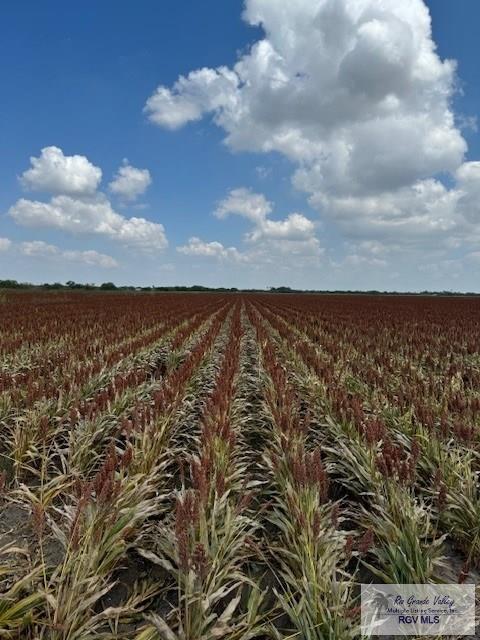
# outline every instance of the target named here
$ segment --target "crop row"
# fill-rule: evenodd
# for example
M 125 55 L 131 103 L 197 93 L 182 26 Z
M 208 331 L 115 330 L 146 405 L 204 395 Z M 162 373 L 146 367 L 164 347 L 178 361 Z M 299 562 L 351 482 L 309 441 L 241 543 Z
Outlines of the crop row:
M 480 306 L 475 299 L 268 295 L 205 295 L 31 294 L 9 294 L 1 305 L 0 572 L 0 637 L 30 640 L 179 640 L 352 639 L 359 634 L 359 585 L 366 582 L 404 583 L 475 580 L 480 564 L 479 425 L 480 421 Z

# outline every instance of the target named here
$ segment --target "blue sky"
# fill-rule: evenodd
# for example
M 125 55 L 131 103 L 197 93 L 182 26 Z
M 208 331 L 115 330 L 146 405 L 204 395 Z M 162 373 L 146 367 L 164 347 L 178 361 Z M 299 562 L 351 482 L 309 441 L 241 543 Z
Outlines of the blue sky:
M 295 0 L 288 4 L 263 0 L 238 1 L 103 3 L 88 2 L 4 3 L 0 9 L 1 98 L 0 105 L 0 264 L 2 276 L 36 282 L 73 280 L 133 284 L 196 284 L 236 286 L 299 286 L 319 288 L 443 289 L 476 290 L 480 266 L 479 238 L 480 142 L 475 123 L 480 95 L 475 30 L 480 9 L 474 2 L 428 2 L 434 34 L 430 35 L 423 1 L 362 0 L 360 15 L 350 0 Z M 456 59 L 456 69 L 445 60 Z

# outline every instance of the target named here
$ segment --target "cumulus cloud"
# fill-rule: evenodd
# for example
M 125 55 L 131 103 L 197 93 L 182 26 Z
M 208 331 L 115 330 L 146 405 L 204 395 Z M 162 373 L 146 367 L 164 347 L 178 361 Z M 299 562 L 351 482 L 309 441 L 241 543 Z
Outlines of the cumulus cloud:
M 26 189 L 55 194 L 66 194 L 78 196 L 93 194 L 101 181 L 102 173 L 101 169 L 92 164 L 86 157 L 81 155 L 65 156 L 60 148 L 53 146 L 42 148 L 40 157 L 30 157 L 31 168 L 25 171 L 20 178 L 21 183 Z
M 456 193 L 458 210 L 468 225 L 477 225 L 480 220 L 480 161 L 464 163 L 456 172 L 457 189 Z
M 325 216 L 330 216 L 348 237 L 419 244 L 452 243 L 452 237 L 468 237 L 467 228 L 480 216 L 479 163 L 465 163 L 466 144 L 450 104 L 455 88 L 456 62 L 439 58 L 432 36 L 430 13 L 423 0 L 300 0 L 282 3 L 269 0 L 246 0 L 244 18 L 249 24 L 263 28 L 264 36 L 230 68 L 199 69 L 179 78 L 171 88 L 160 86 L 147 102 L 145 110 L 153 123 L 173 129 L 211 114 L 215 123 L 225 131 L 225 142 L 233 151 L 279 152 L 294 162 L 293 184 L 309 196 L 311 204 Z M 236 212 L 259 224 L 270 213 L 268 202 L 260 200 L 253 204 L 232 191 L 232 199 L 217 210 L 219 218 Z M 455 179 L 453 186 L 448 188 L 438 176 L 450 173 Z M 279 233 L 289 226 L 285 220 L 283 226 L 269 227 Z
M 47 202 L 22 198 L 9 208 L 8 214 L 20 225 L 35 228 L 53 228 L 72 233 L 90 233 L 104 236 L 132 248 L 147 252 L 165 249 L 168 244 L 163 225 L 140 217 L 125 217 L 114 210 L 111 203 L 104 193 L 96 191 L 102 175 L 101 170 L 90 163 L 85 156 L 65 156 L 60 148 L 52 147 L 43 148 L 39 158 L 31 158 L 32 168 L 24 172 L 20 180 L 24 187 L 48 192 L 54 196 Z M 128 200 L 133 200 L 146 190 L 152 179 L 147 169 L 140 169 L 124 164 L 119 170 L 114 180 L 110 185 L 111 191 Z
M 301 214 L 297 213 L 293 213 L 288 215 L 286 219 L 278 221 L 270 220 L 265 220 L 254 229 L 248 236 L 251 241 L 256 241 L 263 237 L 268 238 L 275 238 L 291 240 L 307 240 L 314 234 L 314 223 Z
M 171 90 L 162 86 L 158 87 L 156 91 L 148 100 L 145 106 L 145 111 L 154 123 L 172 130 L 177 129 L 189 122 L 201 119 L 205 112 L 222 109 L 229 100 L 236 100 L 233 91 L 238 82 L 237 74 L 224 66 L 217 70 L 205 68 L 190 73 L 188 78 L 180 77 Z
M 205 257 L 211 257 L 223 260 L 231 260 L 236 262 L 240 262 L 246 258 L 235 247 L 224 247 L 219 241 L 205 242 L 197 237 L 191 237 L 189 240 L 187 245 L 177 247 L 177 251 L 186 255 L 200 256 Z
M 210 258 L 239 265 L 249 265 L 253 267 L 258 267 L 262 265 L 278 265 L 281 269 L 293 267 L 301 268 L 307 265 L 318 265 L 319 258 L 323 255 L 324 251 L 316 237 L 306 241 L 290 240 L 264 240 L 242 252 L 237 247 L 226 247 L 221 243 L 217 241 L 206 242 L 197 237 L 191 237 L 187 245 L 177 247 L 177 251 L 185 255 Z
M 131 166 L 125 159 L 123 166 L 120 167 L 112 182 L 109 183 L 109 190 L 115 195 L 123 199 L 131 201 L 135 200 L 147 190 L 152 181 L 150 173 L 148 169 L 141 169 Z
M 68 260 L 81 262 L 89 266 L 98 266 L 104 268 L 113 268 L 118 267 L 118 262 L 111 256 L 92 250 L 87 250 L 83 251 L 66 251 L 62 252 L 62 257 Z
M 56 246 L 39 240 L 20 242 L 19 249 L 21 254 L 28 257 L 47 259 L 56 259 L 82 263 L 91 266 L 95 266 L 103 268 L 113 268 L 118 266 L 117 261 L 111 256 L 92 250 L 87 250 L 83 251 L 77 250 L 71 250 L 63 251 Z
M 247 240 L 256 241 L 262 238 L 293 240 L 307 240 L 314 234 L 315 226 L 313 222 L 301 214 L 293 213 L 283 220 L 272 220 L 267 217 L 273 212 L 273 204 L 262 194 L 257 194 L 246 188 L 238 188 L 232 190 L 219 204 L 215 212 L 218 218 L 223 219 L 231 215 L 239 215 L 251 221 L 254 225 L 253 231 L 247 234 Z
M 219 219 L 224 219 L 231 215 L 238 215 L 252 222 L 252 229 L 244 235 L 248 246 L 243 252 L 234 247 L 225 247 L 218 241 L 206 242 L 196 237 L 190 238 L 188 245 L 178 247 L 177 251 L 183 254 L 210 257 L 240 263 L 255 265 L 270 263 L 281 260 L 282 264 L 290 262 L 300 266 L 306 262 L 317 262 L 324 251 L 315 235 L 315 224 L 300 213 L 289 214 L 284 220 L 273 220 L 268 217 L 273 211 L 273 204 L 262 194 L 255 193 L 245 187 L 232 190 L 218 205 L 214 213 Z
M 20 249 L 22 254 L 29 257 L 38 257 L 43 258 L 47 257 L 56 256 L 60 254 L 60 250 L 55 246 L 42 241 L 34 240 L 36 241 L 28 241 L 20 243 Z
M 267 200 L 263 194 L 256 194 L 246 188 L 238 188 L 230 191 L 227 197 L 220 202 L 214 214 L 222 220 L 230 215 L 240 215 L 258 224 L 265 220 L 268 215 L 272 212 L 273 208 L 272 203 Z
M 139 217 L 127 218 L 114 211 L 108 199 L 102 194 L 98 194 L 92 198 L 80 200 L 65 195 L 55 196 L 48 203 L 21 199 L 9 209 L 9 215 L 19 224 L 26 227 L 43 227 L 54 228 L 73 233 L 90 233 L 102 235 L 131 247 L 148 251 L 163 249 L 168 245 L 163 224 L 155 223 Z

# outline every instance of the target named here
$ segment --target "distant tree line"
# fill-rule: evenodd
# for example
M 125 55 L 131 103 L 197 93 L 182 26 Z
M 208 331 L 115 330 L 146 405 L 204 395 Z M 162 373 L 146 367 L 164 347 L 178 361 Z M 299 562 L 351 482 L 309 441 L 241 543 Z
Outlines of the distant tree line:
M 138 287 L 131 285 L 124 285 L 120 286 L 116 285 L 112 282 L 105 282 L 99 285 L 91 283 L 78 283 L 70 280 L 65 283 L 58 282 L 35 285 L 31 283 L 9 280 L 0 280 L 0 289 L 17 289 L 24 290 L 28 289 L 53 290 L 114 291 L 142 291 L 146 292 L 153 291 L 188 291 L 205 292 L 209 291 L 230 292 L 236 292 L 240 290 L 234 287 L 230 288 L 212 288 L 199 285 L 187 286 L 148 286 Z
M 273 287 L 266 289 L 241 289 L 234 287 L 229 288 L 223 287 L 208 287 L 200 285 L 184 286 L 147 286 L 139 287 L 128 285 L 117 286 L 112 282 L 105 282 L 99 285 L 91 283 L 77 283 L 71 280 L 64 283 L 46 283 L 38 285 L 9 279 L 0 280 L 0 289 L 27 290 L 31 289 L 38 290 L 53 290 L 68 291 L 72 290 L 93 291 L 166 292 L 216 292 L 233 293 L 240 292 L 249 293 L 304 294 L 347 295 L 388 295 L 437 296 L 478 296 L 480 293 L 472 292 L 438 291 L 405 292 L 370 290 L 341 290 L 297 289 L 285 286 Z

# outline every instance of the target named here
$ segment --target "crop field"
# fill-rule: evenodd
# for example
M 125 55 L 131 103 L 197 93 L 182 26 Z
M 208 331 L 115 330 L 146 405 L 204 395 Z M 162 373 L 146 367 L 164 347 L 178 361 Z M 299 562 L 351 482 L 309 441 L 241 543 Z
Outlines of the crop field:
M 339 640 L 359 637 L 359 584 L 370 583 L 475 582 L 480 562 L 480 298 L 329 295 L 51 293 L 39 291 L 1 294 L 0 312 L 0 637 L 27 640 L 167 640 L 264 639 Z

